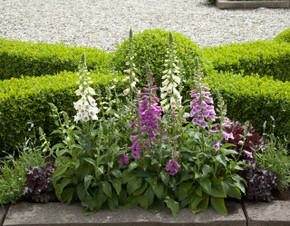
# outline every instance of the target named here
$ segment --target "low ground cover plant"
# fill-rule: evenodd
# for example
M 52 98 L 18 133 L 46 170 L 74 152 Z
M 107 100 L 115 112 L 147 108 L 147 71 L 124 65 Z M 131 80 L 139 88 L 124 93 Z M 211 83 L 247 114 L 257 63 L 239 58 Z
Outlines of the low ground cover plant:
M 269 169 L 262 168 L 263 160 L 271 157 L 263 154 L 272 147 L 276 147 L 275 142 L 267 140 L 255 132 L 249 123 L 243 124 L 228 119 L 226 105 L 219 91 L 210 88 L 204 75 L 197 58 L 194 59 L 194 75 L 189 92 L 184 88 L 183 70 L 172 35 L 170 32 L 161 73 L 157 82 L 149 64 L 145 64 L 145 72 L 139 81 L 138 77 L 132 35 L 128 42 L 129 48 L 123 70 L 125 77 L 108 76 L 100 88 L 93 75 L 88 72 L 84 54 L 82 57 L 78 73 L 71 77 L 76 84 L 71 86 L 67 92 L 70 96 L 65 102 L 73 113 L 73 118 L 66 112 L 66 108 L 60 109 L 54 104 L 46 104 L 58 128 L 52 134 L 47 136 L 41 131 L 42 144 L 40 150 L 56 161 L 52 164 L 35 164 L 21 165 L 22 178 L 20 187 L 12 198 L 6 198 L 1 204 L 15 201 L 21 197 L 31 201 L 46 202 L 53 199 L 52 186 L 58 200 L 69 204 L 79 200 L 85 209 L 84 214 L 91 214 L 103 208 L 117 210 L 120 204 L 127 209 L 139 205 L 155 214 L 168 206 L 173 216 L 177 215 L 180 208 L 189 207 L 193 214 L 204 211 L 211 205 L 221 214 L 228 214 L 224 200 L 228 198 L 240 199 L 244 196 L 252 200 L 272 201 L 272 190 L 276 188 L 279 182 L 287 180 L 283 171 L 278 177 Z M 5 181 L 5 169 L 10 167 L 4 162 L 3 173 L 0 179 Z M 50 135 L 57 136 L 60 142 L 55 144 L 55 140 L 51 139 Z M 188 92 L 190 99 L 186 100 L 181 93 Z M 147 79 L 145 84 L 140 81 L 142 77 Z M 259 154 L 264 156 L 258 161 Z M 283 168 L 287 172 L 287 164 Z

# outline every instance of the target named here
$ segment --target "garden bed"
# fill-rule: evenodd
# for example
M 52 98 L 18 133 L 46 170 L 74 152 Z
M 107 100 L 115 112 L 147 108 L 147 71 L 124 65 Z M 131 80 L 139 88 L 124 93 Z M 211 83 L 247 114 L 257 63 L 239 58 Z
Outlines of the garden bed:
M 216 1 L 215 5 L 220 9 L 254 9 L 262 7 L 267 8 L 290 8 L 290 1 L 286 0 L 271 0 L 263 1 L 265 0 L 257 1 L 232 1 L 220 0 L 216 0 Z

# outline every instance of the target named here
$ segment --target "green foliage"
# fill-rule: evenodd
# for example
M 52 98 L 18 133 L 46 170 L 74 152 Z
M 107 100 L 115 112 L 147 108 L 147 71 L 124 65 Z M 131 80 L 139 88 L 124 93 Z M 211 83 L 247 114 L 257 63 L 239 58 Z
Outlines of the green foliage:
M 150 66 L 153 74 L 156 80 L 155 84 L 159 86 L 161 83 L 162 72 L 165 70 L 164 63 L 165 58 L 169 41 L 169 32 L 164 30 L 158 29 L 152 30 L 146 30 L 135 35 L 133 35 L 134 54 L 134 61 L 135 65 L 138 70 L 136 73 L 138 78 L 144 83 L 146 78 L 146 71 L 145 66 L 147 62 Z M 177 32 L 172 32 L 174 45 L 178 59 L 181 60 L 184 67 L 184 71 L 186 72 L 185 77 L 190 78 L 193 74 L 195 69 L 195 65 L 194 58 L 199 55 L 199 47 L 193 42 L 188 38 Z M 123 44 L 117 46 L 117 49 L 114 54 L 113 61 L 117 71 L 123 72 L 127 67 L 125 64 L 130 48 L 130 44 L 129 39 L 125 39 Z
M 274 41 L 281 43 L 284 42 L 290 43 L 290 28 L 287 29 L 278 34 L 274 39 Z
M 207 80 L 211 88 L 218 89 L 222 95 L 228 108 L 228 116 L 231 120 L 243 122 L 248 121 L 252 124 L 257 132 L 261 134 L 263 133 L 263 125 L 265 121 L 268 121 L 271 114 L 276 120 L 276 124 L 277 128 L 274 134 L 282 137 L 284 136 L 289 136 L 290 120 L 289 116 L 290 114 L 290 83 L 274 80 L 270 77 L 260 77 L 259 75 L 243 76 L 241 74 L 225 73 L 220 73 L 207 78 Z M 266 132 L 270 131 L 270 127 L 266 128 Z
M 290 81 L 290 47 L 288 43 L 278 43 L 274 41 L 254 41 L 256 42 L 244 43 L 240 44 L 236 43 L 215 47 L 207 48 L 205 46 L 202 50 L 202 57 L 212 62 L 214 69 L 218 71 L 230 72 L 239 73 L 244 72 L 243 75 L 251 75 L 252 73 L 256 73 L 262 76 L 266 75 L 273 76 L 274 79 L 285 81 Z
M 0 205 L 8 204 L 11 203 L 15 203 L 22 195 L 22 187 L 26 181 L 26 175 L 25 168 L 29 166 L 33 166 L 33 167 L 37 166 L 41 167 L 45 165 L 45 157 L 42 156 L 42 151 L 37 147 L 29 146 L 25 143 L 20 153 L 18 159 L 14 155 L 10 154 L 4 159 L 0 161 Z
M 18 143 L 22 143 L 27 136 L 29 126 L 26 122 L 33 122 L 36 128 L 40 127 L 43 128 L 46 134 L 50 134 L 55 128 L 54 121 L 50 116 L 50 108 L 49 103 L 54 103 L 61 111 L 64 110 L 71 116 L 75 114 L 73 103 L 77 98 L 74 93 L 77 88 L 76 81 L 79 79 L 77 74 L 73 72 L 62 72 L 54 76 L 28 77 L 19 79 L 13 78 L 9 80 L 0 81 L 0 124 L 2 129 L 0 135 L 1 151 L 6 151 L 12 153 Z M 93 87 L 100 92 L 104 92 L 104 84 L 109 84 L 114 77 L 110 75 L 106 75 L 98 73 L 93 73 L 92 75 Z
M 275 173 L 275 174 L 278 178 L 278 189 L 281 190 L 286 190 L 289 188 L 290 182 L 290 165 L 289 144 L 289 140 L 285 139 L 281 139 L 277 137 L 272 133 L 270 134 L 263 134 L 263 136 L 269 140 L 266 151 L 261 153 L 256 153 L 255 158 L 259 166 L 263 169 L 270 170 Z
M 51 75 L 58 73 L 65 70 L 68 71 L 76 71 L 78 68 L 79 59 L 82 53 L 85 53 L 88 57 L 88 69 L 91 70 L 103 71 L 108 69 L 110 58 L 107 53 L 97 48 L 81 47 L 70 47 L 64 44 L 49 44 L 40 42 L 36 43 L 30 42 L 23 42 L 16 40 L 8 40 L 0 38 L 0 80 L 8 79 L 12 77 L 19 78 L 23 75 L 28 76 L 37 76 L 50 74 Z

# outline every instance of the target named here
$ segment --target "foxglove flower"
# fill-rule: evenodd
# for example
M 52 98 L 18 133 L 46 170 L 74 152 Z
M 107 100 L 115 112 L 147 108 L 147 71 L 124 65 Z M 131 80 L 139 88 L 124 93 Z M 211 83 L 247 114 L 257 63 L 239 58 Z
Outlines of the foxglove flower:
M 169 174 L 171 175 L 175 175 L 179 169 L 180 167 L 180 165 L 176 162 L 175 158 L 172 158 L 167 164 L 165 168 L 168 172 L 169 170 Z
M 95 100 L 92 96 L 96 94 L 94 90 L 88 85 L 92 83 L 88 77 L 87 67 L 86 66 L 84 54 L 83 54 L 81 59 L 79 75 L 80 77 L 80 82 L 79 80 L 80 85 L 78 89 L 75 92 L 76 95 L 82 97 L 76 102 L 74 102 L 74 107 L 77 111 L 77 113 L 74 117 L 74 121 L 76 122 L 80 121 L 87 122 L 91 119 L 92 120 L 98 120 L 97 113 L 98 115 L 99 109 L 97 108 L 97 104 Z
M 215 119 L 215 115 L 216 115 L 213 104 L 213 100 L 210 96 L 209 88 L 207 86 L 209 85 L 201 83 L 202 78 L 198 76 L 198 78 L 195 82 L 196 87 L 195 89 L 191 91 L 191 97 L 193 97 L 193 99 L 190 104 L 191 109 L 192 108 L 190 113 L 193 118 L 192 121 L 193 124 L 197 124 L 203 128 L 207 127 L 208 125 L 206 121 L 206 120 L 210 120 L 214 121 Z M 210 133 L 214 133 L 211 129 Z M 229 135 L 230 136 L 229 138 L 233 137 Z
M 181 80 L 179 76 L 180 72 L 180 68 L 177 65 L 179 61 L 176 56 L 176 52 L 173 48 L 173 40 L 171 32 L 169 35 L 169 47 L 167 53 L 167 60 L 165 60 L 165 64 L 166 70 L 163 71 L 163 74 L 162 79 L 163 79 L 161 91 L 161 97 L 162 101 L 161 102 L 162 110 L 165 112 L 169 111 L 170 107 L 171 108 L 173 112 L 181 108 L 181 104 L 182 98 L 179 92 L 176 88 L 181 82 Z
M 145 85 L 143 89 L 144 93 L 141 93 L 141 99 L 139 103 L 138 110 L 138 119 L 130 124 L 130 128 L 135 130 L 131 133 L 136 134 L 130 137 L 134 143 L 129 149 L 134 150 L 133 157 L 139 159 L 140 151 L 144 151 L 146 147 L 150 149 L 152 142 L 156 142 L 157 140 L 156 136 L 159 135 L 159 130 L 158 124 L 160 119 L 161 111 L 161 106 L 157 106 L 159 99 L 155 95 L 154 91 L 156 91 L 159 89 L 153 85 L 153 81 L 150 68 L 146 65 L 148 80 L 148 85 Z M 135 133 L 139 130 L 139 136 Z M 142 142 L 140 143 L 141 138 Z M 145 143 L 144 141 L 145 138 Z

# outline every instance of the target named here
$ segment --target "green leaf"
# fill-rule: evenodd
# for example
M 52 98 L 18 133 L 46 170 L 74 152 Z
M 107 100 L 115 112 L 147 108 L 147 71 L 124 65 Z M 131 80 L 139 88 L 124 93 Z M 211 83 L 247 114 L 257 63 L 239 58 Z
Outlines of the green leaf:
M 164 198 L 164 193 L 163 184 L 159 183 L 155 184 L 152 186 L 152 189 L 154 193 L 157 197 L 158 199 L 162 199 L 163 196 Z
M 55 171 L 52 176 L 54 177 L 58 177 L 62 175 L 67 171 L 68 165 L 59 165 Z
M 210 199 L 211 203 L 215 210 L 216 210 L 220 213 L 224 215 L 227 215 L 227 210 L 224 202 L 224 198 L 212 197 Z
M 215 197 L 224 198 L 228 197 L 226 195 L 226 194 L 225 190 L 223 186 L 222 182 L 217 179 L 213 179 L 211 183 L 212 183 L 211 186 L 211 195 Z
M 128 196 L 125 203 L 124 208 L 125 209 L 129 209 L 137 207 L 139 203 L 138 202 L 137 198 L 133 196 Z
M 77 189 L 77 194 L 80 200 L 84 200 L 86 196 L 87 193 L 85 189 L 84 190 L 84 186 L 83 183 L 79 183 L 81 184 L 78 184 Z
M 148 202 L 148 205 L 151 205 L 153 202 L 154 198 L 154 194 L 151 188 L 152 187 L 148 187 L 144 194 L 144 195 Z M 147 206 L 146 210 L 148 208 Z
M 67 187 L 69 188 L 65 188 L 62 193 L 61 195 L 62 199 L 60 201 L 64 202 L 68 204 L 70 204 L 72 200 L 74 197 L 76 190 L 76 188 L 74 187 Z
M 104 181 L 101 183 L 103 192 L 105 193 L 107 197 L 112 198 L 112 188 L 110 183 L 106 181 Z
M 231 175 L 231 177 L 235 182 L 235 186 L 237 186 L 245 195 L 245 185 L 241 182 L 245 180 L 240 176 L 236 174 L 232 174 L 234 175 Z
M 148 209 L 149 205 L 149 203 L 147 199 L 144 195 L 139 195 L 141 196 L 137 196 L 138 203 L 145 209 Z
M 109 200 L 108 198 L 108 205 L 109 209 L 113 211 L 117 211 L 118 209 L 118 197 L 114 192 L 112 196 Z
M 85 188 L 86 192 L 89 187 L 93 178 L 91 175 L 87 175 L 86 177 L 85 175 L 84 182 L 84 190 Z
M 167 196 L 165 200 L 165 202 L 168 208 L 171 210 L 173 218 L 174 217 L 176 217 L 179 211 L 179 202 L 177 202 L 173 199 L 171 197 Z
M 122 187 L 122 183 L 120 179 L 114 179 L 111 181 L 113 186 L 116 191 L 117 195 L 119 195 L 121 191 Z
M 142 178 L 138 178 L 136 181 L 136 178 L 133 178 L 132 180 L 128 182 L 127 187 L 127 191 L 130 196 L 133 192 L 134 192 L 141 187 L 143 180 Z
M 195 191 L 196 194 L 201 197 L 203 196 L 202 187 L 200 186 L 196 188 Z
M 216 155 L 216 160 L 221 163 L 224 167 L 227 167 L 227 163 L 226 158 L 224 155 L 218 155 L 217 157 Z
M 160 177 L 164 184 L 167 185 L 168 185 L 169 179 L 169 173 L 167 172 L 163 171 L 160 173 Z
M 201 185 L 203 191 L 208 194 L 211 195 L 211 181 L 208 179 L 204 179 L 206 180 L 200 181 L 200 185 Z
M 143 194 L 147 188 L 148 184 L 149 183 L 143 182 L 142 186 L 134 192 L 133 193 L 134 196 L 138 196 Z
M 95 166 L 95 161 L 93 159 L 89 158 L 83 158 L 83 160 L 89 163 L 93 166 Z
M 193 195 L 193 201 L 190 203 L 189 208 L 192 212 L 193 214 L 197 214 L 195 213 L 199 212 L 197 206 L 198 208 L 199 203 L 203 200 L 203 198 L 196 195 Z
M 54 184 L 55 190 L 55 192 L 57 197 L 61 202 L 62 200 L 62 193 L 65 187 L 71 183 L 71 179 L 69 178 L 65 178 L 63 179 L 62 179 L 60 183 L 55 185 Z
M 121 173 L 120 170 L 116 170 L 116 169 L 112 171 L 112 173 L 116 178 L 120 178 L 121 177 Z
M 203 176 L 202 174 L 203 178 L 206 178 L 212 171 L 212 169 L 209 165 L 205 164 L 205 166 L 204 164 L 202 168 Z
M 223 181 L 222 180 L 223 186 L 225 189 L 227 195 L 232 198 L 241 199 L 241 195 L 242 196 L 240 191 L 236 186 L 235 188 L 234 183 L 231 179 L 227 179 Z
M 184 191 L 187 193 L 192 189 L 193 183 L 194 182 L 188 182 L 184 184 Z
M 208 207 L 209 197 L 210 196 L 206 195 L 204 197 L 203 196 L 201 201 L 197 200 L 196 202 L 198 202 L 197 206 L 196 204 L 194 204 L 190 205 L 189 207 L 193 214 L 196 214 L 197 213 L 206 211 Z
M 134 169 L 138 166 L 138 163 L 136 162 L 132 162 L 129 164 L 128 171 L 132 171 Z
M 154 199 L 153 203 L 148 207 L 150 208 L 148 208 L 151 213 L 155 214 L 159 212 L 164 209 L 164 203 L 163 201 L 158 199 Z

